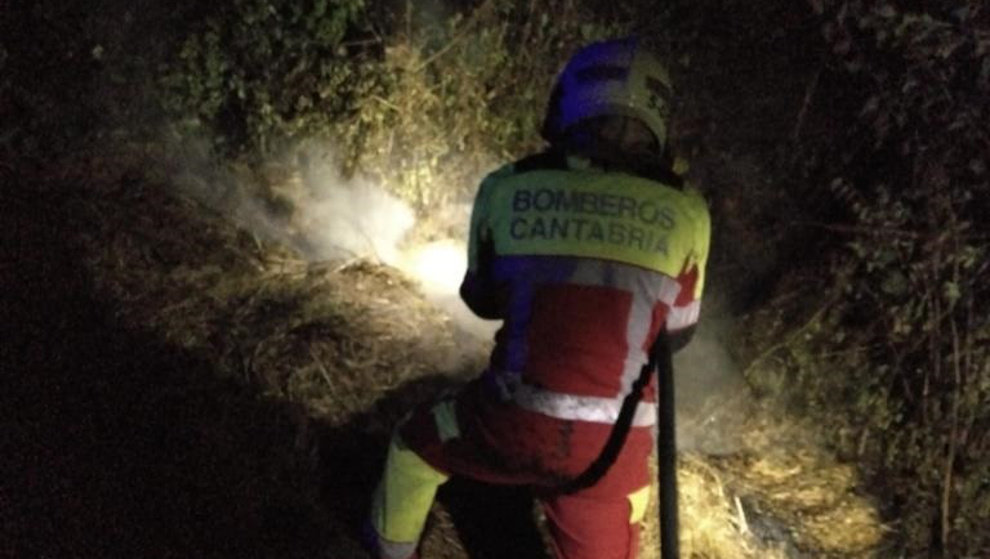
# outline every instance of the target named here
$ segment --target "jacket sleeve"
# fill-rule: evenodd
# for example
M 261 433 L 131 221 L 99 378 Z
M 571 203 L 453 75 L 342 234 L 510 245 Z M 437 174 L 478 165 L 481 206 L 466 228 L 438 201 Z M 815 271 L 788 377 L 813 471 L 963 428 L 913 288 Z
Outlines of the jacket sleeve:
M 704 285 L 705 274 L 710 242 L 710 218 L 706 203 L 696 191 L 689 191 L 687 195 L 693 198 L 695 203 L 692 218 L 694 224 L 693 239 L 693 249 L 686 262 L 682 271 L 675 280 L 677 285 L 677 294 L 669 306 L 665 328 L 669 337 L 671 348 L 676 351 L 686 346 L 692 338 L 700 316 L 701 301 Z
M 490 192 L 495 188 L 499 178 L 512 173 L 512 166 L 508 165 L 485 178 L 480 187 L 473 205 L 468 243 L 468 267 L 460 289 L 460 296 L 467 306 L 478 316 L 485 319 L 504 319 L 504 311 L 497 282 L 494 273 L 495 247 L 490 222 Z

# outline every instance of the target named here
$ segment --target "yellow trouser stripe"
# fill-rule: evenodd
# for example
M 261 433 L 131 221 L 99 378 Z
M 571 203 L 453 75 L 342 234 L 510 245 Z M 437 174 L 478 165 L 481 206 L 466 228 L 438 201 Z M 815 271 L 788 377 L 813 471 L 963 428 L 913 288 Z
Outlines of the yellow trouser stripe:
M 372 519 L 375 529 L 382 538 L 391 542 L 417 542 L 420 536 L 438 487 L 447 480 L 448 476 L 434 469 L 414 452 L 405 447 L 396 434 L 390 445 L 383 478 L 374 493 L 372 507 Z
M 646 486 L 630 494 L 628 497 L 631 507 L 630 520 L 630 524 L 636 524 L 642 522 L 645 516 L 649 502 L 650 487 Z

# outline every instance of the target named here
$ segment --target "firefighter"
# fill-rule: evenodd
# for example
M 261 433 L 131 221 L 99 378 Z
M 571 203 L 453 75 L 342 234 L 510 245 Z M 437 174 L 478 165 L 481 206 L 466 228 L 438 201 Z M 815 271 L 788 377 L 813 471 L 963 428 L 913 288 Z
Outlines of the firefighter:
M 666 68 L 638 40 L 627 38 L 594 43 L 578 51 L 565 66 L 552 93 L 542 133 L 549 144 L 547 151 L 508 165 L 486 177 L 477 194 L 471 218 L 468 269 L 459 293 L 478 316 L 502 321 L 487 370 L 456 392 L 416 409 L 395 429 L 383 476 L 373 496 L 370 535 L 377 557 L 391 559 L 416 557 L 418 543 L 437 488 L 453 474 L 495 484 L 525 485 L 534 488 L 544 510 L 557 557 L 568 559 L 625 559 L 635 557 L 649 493 L 648 459 L 653 445 L 652 429 L 657 416 L 655 380 L 649 383 L 633 414 L 624 447 L 606 472 L 586 488 L 563 490 L 601 454 L 627 394 L 639 376 L 655 338 L 664 334 L 675 349 L 686 343 L 698 319 L 709 240 L 709 214 L 703 198 L 674 171 L 667 141 L 671 88 Z

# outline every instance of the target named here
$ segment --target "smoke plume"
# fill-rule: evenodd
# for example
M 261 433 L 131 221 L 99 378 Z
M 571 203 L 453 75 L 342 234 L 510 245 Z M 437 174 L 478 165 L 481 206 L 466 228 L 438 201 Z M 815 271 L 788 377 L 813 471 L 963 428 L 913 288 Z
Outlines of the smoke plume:
M 367 179 L 344 179 L 340 174 L 331 149 L 311 142 L 302 144 L 262 165 L 263 177 L 218 167 L 209 155 L 206 141 L 186 141 L 175 149 L 181 156 L 181 163 L 176 165 L 173 180 L 184 193 L 201 201 L 262 237 L 287 244 L 311 261 L 366 258 L 397 268 L 419 283 L 426 298 L 450 315 L 463 332 L 485 340 L 490 340 L 499 323 L 478 319 L 459 299 L 458 289 L 466 269 L 466 238 L 470 209 L 469 204 L 442 209 L 445 223 L 435 228 L 447 231 L 463 231 L 461 238 L 443 238 L 423 243 L 412 243 L 407 240 L 417 224 L 415 213 L 408 204 Z

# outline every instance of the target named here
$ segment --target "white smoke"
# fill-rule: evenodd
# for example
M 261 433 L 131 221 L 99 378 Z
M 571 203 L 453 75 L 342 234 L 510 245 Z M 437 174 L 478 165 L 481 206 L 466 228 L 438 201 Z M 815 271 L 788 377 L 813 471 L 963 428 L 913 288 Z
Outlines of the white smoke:
M 344 181 L 337 172 L 330 156 L 311 147 L 306 157 L 307 164 L 302 178 L 305 188 L 297 196 L 298 222 L 312 256 L 319 259 L 339 257 L 347 254 L 357 257 L 371 257 L 401 270 L 419 283 L 426 298 L 449 315 L 462 330 L 485 340 L 491 338 L 499 324 L 477 318 L 460 299 L 458 291 L 467 266 L 466 239 L 470 209 L 467 205 L 436 209 L 436 214 L 443 214 L 446 230 L 462 231 L 462 237 L 441 239 L 419 244 L 405 241 L 416 224 L 415 213 L 408 204 L 368 181 Z
M 451 316 L 460 329 L 483 340 L 490 340 L 499 323 L 478 319 L 460 300 L 458 290 L 467 266 L 466 239 L 470 207 L 466 205 L 442 209 L 448 230 L 463 231 L 463 237 L 440 239 L 416 245 L 407 241 L 417 222 L 415 213 L 408 204 L 367 179 L 345 179 L 339 173 L 332 149 L 314 142 L 300 144 L 264 165 L 270 175 L 260 184 L 256 176 L 227 169 L 222 170 L 213 164 L 206 141 L 185 141 L 175 147 L 178 163 L 174 168 L 173 181 L 185 194 L 197 199 L 265 238 L 274 239 L 291 246 L 311 261 L 367 258 L 397 268 L 419 283 L 427 299 Z
M 305 239 L 310 257 L 319 260 L 346 256 L 374 258 L 386 264 L 398 266 L 401 261 L 400 243 L 416 223 L 415 215 L 409 206 L 383 190 L 367 182 L 347 183 L 327 181 L 320 185 L 321 192 L 318 198 L 308 196 L 298 202 L 295 219 L 299 234 Z
M 730 321 L 720 317 L 718 312 L 704 312 L 690 345 L 674 355 L 675 393 L 677 401 L 677 435 L 679 448 L 711 454 L 728 454 L 740 449 L 747 418 L 752 414 L 753 399 L 741 372 L 726 347 Z M 717 307 L 717 303 L 712 301 L 710 307 Z

